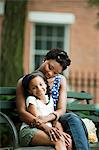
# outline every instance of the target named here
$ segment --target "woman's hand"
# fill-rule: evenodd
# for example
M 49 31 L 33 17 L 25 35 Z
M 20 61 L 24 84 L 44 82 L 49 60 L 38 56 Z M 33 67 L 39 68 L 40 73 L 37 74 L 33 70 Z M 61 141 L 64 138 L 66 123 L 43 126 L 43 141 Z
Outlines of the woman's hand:
M 42 130 L 49 136 L 51 141 L 55 140 L 56 142 L 58 138 L 61 138 L 61 134 L 59 130 L 57 128 L 53 127 L 49 127 L 48 125 L 44 124 L 41 125 L 43 129 Z
M 38 116 L 38 117 L 42 122 L 43 123 L 47 123 L 47 117 L 45 116 Z
M 72 140 L 70 135 L 64 132 L 62 133 L 65 140 L 66 146 L 72 147 Z

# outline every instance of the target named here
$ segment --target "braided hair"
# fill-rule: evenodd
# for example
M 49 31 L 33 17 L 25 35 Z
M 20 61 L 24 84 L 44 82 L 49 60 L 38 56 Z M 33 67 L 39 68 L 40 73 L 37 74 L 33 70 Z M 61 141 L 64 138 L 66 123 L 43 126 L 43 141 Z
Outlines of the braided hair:
M 70 65 L 71 61 L 69 57 L 66 52 L 59 48 L 55 48 L 53 49 L 52 49 L 48 52 L 44 58 L 44 60 L 48 60 L 51 59 L 56 60 L 59 64 L 60 62 L 61 67 L 62 65 L 63 71 L 64 71 L 67 67 L 68 66 Z

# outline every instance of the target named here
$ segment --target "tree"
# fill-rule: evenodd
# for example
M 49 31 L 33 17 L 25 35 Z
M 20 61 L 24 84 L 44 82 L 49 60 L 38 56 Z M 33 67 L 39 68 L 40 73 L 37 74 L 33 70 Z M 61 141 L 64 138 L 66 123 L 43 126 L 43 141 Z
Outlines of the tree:
M 94 6 L 99 7 L 99 0 L 88 0 L 88 2 L 90 6 Z M 96 24 L 96 26 L 99 30 L 99 20 Z M 99 13 L 98 11 L 97 16 L 99 19 Z
M 23 68 L 22 63 L 23 65 L 23 58 L 22 60 L 23 54 L 23 49 L 24 35 L 25 21 L 27 9 L 26 9 L 27 4 L 27 0 L 20 0 L 22 1 L 16 0 L 6 0 L 5 5 L 5 9 L 3 25 L 1 46 L 0 57 L 0 86 L 15 86 L 18 79 L 23 73 Z
M 88 0 L 88 2 L 92 5 L 97 5 L 95 6 L 99 5 L 99 0 Z

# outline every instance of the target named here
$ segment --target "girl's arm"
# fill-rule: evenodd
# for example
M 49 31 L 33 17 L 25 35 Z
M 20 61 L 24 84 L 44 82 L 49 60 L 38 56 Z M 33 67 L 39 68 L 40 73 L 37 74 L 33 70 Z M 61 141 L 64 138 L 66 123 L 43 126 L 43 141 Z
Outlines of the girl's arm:
M 20 79 L 19 80 L 17 84 L 16 91 L 16 106 L 21 120 L 30 125 L 33 121 L 34 120 L 36 119 L 35 115 L 33 115 L 33 113 L 28 112 L 26 109 L 26 105 L 25 100 L 24 93 L 22 85 L 22 78 Z M 51 116 L 47 118 L 46 116 L 46 119 L 44 118 L 43 122 L 48 122 L 50 120 L 54 120 L 55 118 L 55 117 L 52 113 Z
M 66 104 L 67 90 L 67 86 L 66 79 L 62 74 L 61 76 L 61 80 L 59 92 L 59 97 L 57 106 L 57 110 L 45 117 L 41 117 L 43 121 L 44 120 L 46 122 L 57 120 L 58 120 L 60 116 L 64 114 L 66 111 Z
M 34 97 L 30 96 L 28 97 L 29 103 L 29 107 L 28 105 L 27 111 L 31 113 L 33 116 L 38 117 L 40 116 L 39 111 L 36 106 L 35 104 L 35 100 L 36 101 Z M 32 99 L 32 103 L 30 102 Z
M 56 119 L 57 121 L 58 119 L 58 118 L 66 112 L 66 106 L 67 92 L 67 86 L 66 79 L 62 74 L 61 79 L 61 80 L 59 92 L 59 97 L 57 106 L 57 110 L 55 111 L 53 111 L 55 112 L 48 115 L 48 116 L 44 118 L 45 120 L 45 122 L 52 121 Z M 56 113 L 57 117 L 55 115 Z

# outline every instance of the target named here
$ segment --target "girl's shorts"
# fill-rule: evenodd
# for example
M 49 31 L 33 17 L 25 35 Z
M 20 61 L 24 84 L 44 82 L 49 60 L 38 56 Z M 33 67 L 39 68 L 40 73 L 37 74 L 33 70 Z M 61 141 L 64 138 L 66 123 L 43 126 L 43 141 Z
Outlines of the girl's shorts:
M 40 130 L 36 128 L 31 128 L 28 126 L 29 127 L 24 127 L 19 133 L 19 135 L 20 145 L 25 146 L 29 146 L 30 143 L 35 134 Z

